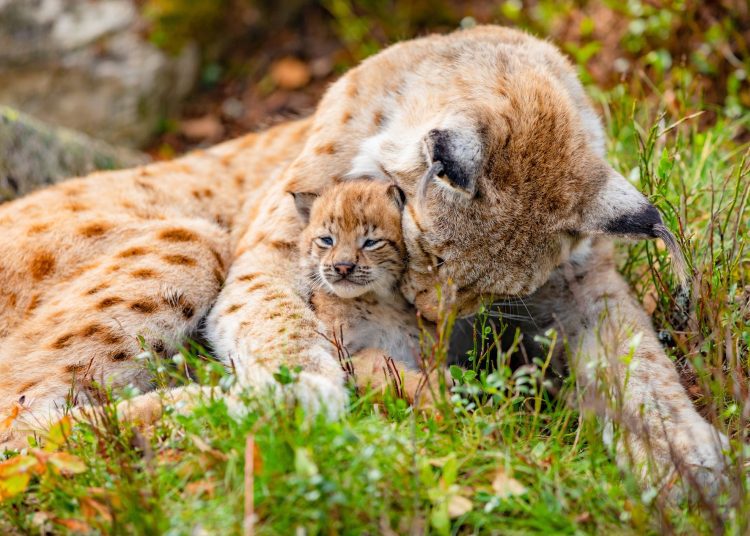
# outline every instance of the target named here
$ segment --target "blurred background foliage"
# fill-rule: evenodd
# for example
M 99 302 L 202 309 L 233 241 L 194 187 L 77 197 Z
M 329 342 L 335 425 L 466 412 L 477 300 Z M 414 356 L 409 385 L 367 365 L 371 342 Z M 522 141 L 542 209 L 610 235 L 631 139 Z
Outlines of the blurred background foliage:
M 324 0 L 317 2 L 306 0 L 139 0 L 138 6 L 148 23 L 144 31 L 153 43 L 174 54 L 189 43 L 198 43 L 202 60 L 200 82 L 183 109 L 183 115 L 177 120 L 165 118 L 162 134 L 151 152 L 163 157 L 311 111 L 324 89 L 339 73 L 393 42 L 433 32 L 443 32 L 480 23 L 499 23 L 522 28 L 557 43 L 580 67 L 581 77 L 595 92 L 619 85 L 678 118 L 705 109 L 700 122 L 713 125 L 718 115 L 737 117 L 750 110 L 750 4 L 745 0 L 511 0 L 501 1 L 475 0 Z M 747 130 L 737 134 L 747 139 Z

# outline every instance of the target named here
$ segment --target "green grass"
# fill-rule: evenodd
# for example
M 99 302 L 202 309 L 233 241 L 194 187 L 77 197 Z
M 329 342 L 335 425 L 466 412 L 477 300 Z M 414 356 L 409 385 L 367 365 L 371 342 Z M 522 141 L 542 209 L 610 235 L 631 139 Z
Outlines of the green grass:
M 748 349 L 750 345 L 750 254 L 748 250 L 750 169 L 748 146 L 735 139 L 750 127 L 750 113 L 703 128 L 688 91 L 683 97 L 684 114 L 672 117 L 616 88 L 595 96 L 609 127 L 611 163 L 625 175 L 634 179 L 664 213 L 670 227 L 677 232 L 694 273 L 693 296 L 687 315 L 676 303 L 677 286 L 667 267 L 666 253 L 654 242 L 622 246 L 620 259 L 624 274 L 653 313 L 654 321 L 702 411 L 732 438 L 730 478 L 735 485 L 733 504 L 719 506 L 727 522 L 722 527 L 703 505 L 667 505 L 654 494 L 640 489 L 632 476 L 618 469 L 601 441 L 599 424 L 558 400 L 550 400 L 537 381 L 538 374 L 513 374 L 502 360 L 494 373 L 463 374 L 455 393 L 447 393 L 439 413 L 417 414 L 395 395 L 378 398 L 367 394 L 353 395 L 350 413 L 339 422 L 306 419 L 300 409 L 271 403 L 262 397 L 248 399 L 248 415 L 238 421 L 231 419 L 222 400 L 207 401 L 189 415 L 169 414 L 152 430 L 141 431 L 108 415 L 103 430 L 81 425 L 36 456 L 41 460 L 28 482 L 8 481 L 0 465 L 0 486 L 28 486 L 27 491 L 0 502 L 0 533 L 34 534 L 85 531 L 122 534 L 241 534 L 246 510 L 245 481 L 252 478 L 255 534 L 456 534 L 747 533 L 750 498 L 745 488 L 745 463 L 748 423 Z M 195 347 L 185 357 L 196 377 L 207 383 L 228 383 L 219 365 L 198 357 Z M 183 366 L 154 364 L 160 385 L 185 380 Z M 252 471 L 246 469 L 246 446 L 254 443 Z M 492 397 L 477 397 L 480 387 Z

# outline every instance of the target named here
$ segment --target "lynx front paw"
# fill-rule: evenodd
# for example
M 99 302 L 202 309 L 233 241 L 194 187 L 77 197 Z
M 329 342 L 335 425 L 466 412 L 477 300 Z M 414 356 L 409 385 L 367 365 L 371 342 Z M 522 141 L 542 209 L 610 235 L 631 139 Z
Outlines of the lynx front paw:
M 727 438 L 704 421 L 681 430 L 673 430 L 665 442 L 663 437 L 654 438 L 648 443 L 639 439 L 630 441 L 630 453 L 627 454 L 619 449 L 618 461 L 621 465 L 628 457 L 638 465 L 641 478 L 645 485 L 654 487 L 664 494 L 671 503 L 679 503 L 686 499 L 694 499 L 699 498 L 712 500 L 727 489 L 728 480 L 726 474 L 728 463 L 725 453 L 729 447 Z
M 337 360 L 322 347 L 314 346 L 305 355 L 300 357 L 298 366 L 287 365 L 281 366 L 275 371 L 271 372 L 268 367 L 259 365 L 248 369 L 244 375 L 238 377 L 235 394 L 242 392 L 256 393 L 261 395 L 269 393 L 278 400 L 286 402 L 299 404 L 311 415 L 322 414 L 332 420 L 340 418 L 346 411 L 348 403 L 348 392 L 345 385 L 343 371 Z M 245 410 L 237 404 L 230 406 L 230 412 L 236 416 L 241 416 Z
M 295 401 L 305 408 L 307 412 L 315 415 L 322 414 L 332 420 L 338 419 L 345 414 L 348 402 L 348 392 L 340 378 L 333 379 L 323 375 L 315 373 L 301 372 L 294 383 L 288 386 L 289 392 Z
M 725 454 L 730 447 L 726 436 L 718 432 L 706 423 L 700 430 L 688 430 L 684 433 L 678 434 L 672 450 L 672 457 L 676 458 L 676 468 L 681 478 L 677 479 L 676 484 L 668 487 L 668 496 L 673 502 L 678 502 L 687 497 L 692 498 L 698 496 L 711 501 L 728 488 L 727 470 L 729 462 Z

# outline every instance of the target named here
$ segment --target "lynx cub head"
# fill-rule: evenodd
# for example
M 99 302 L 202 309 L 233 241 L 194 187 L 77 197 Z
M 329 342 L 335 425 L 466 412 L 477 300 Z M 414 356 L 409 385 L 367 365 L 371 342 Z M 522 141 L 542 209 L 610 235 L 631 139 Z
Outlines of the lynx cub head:
M 345 299 L 355 298 L 369 292 L 373 292 L 379 295 L 391 295 L 397 291 L 397 285 L 406 267 L 406 257 L 401 228 L 401 216 L 404 200 L 403 194 L 398 187 L 377 181 L 363 180 L 354 180 L 337 185 L 320 195 L 304 193 L 294 193 L 295 204 L 299 214 L 306 226 L 299 242 L 303 268 L 314 290 L 321 289 Z

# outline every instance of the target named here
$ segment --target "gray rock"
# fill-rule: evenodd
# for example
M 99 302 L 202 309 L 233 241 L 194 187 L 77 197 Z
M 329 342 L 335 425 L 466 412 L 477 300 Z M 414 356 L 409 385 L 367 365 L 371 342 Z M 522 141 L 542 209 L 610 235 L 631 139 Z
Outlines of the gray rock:
M 97 170 L 130 167 L 148 162 L 147 156 L 128 149 L 117 148 L 79 133 L 62 128 L 50 126 L 9 108 L 0 106 L 0 202 L 24 195 L 36 189 L 59 181 L 69 177 L 84 175 Z
M 181 100 L 191 88 L 197 75 L 198 56 L 196 47 L 188 46 L 176 57 L 168 55 L 144 39 L 139 31 L 141 22 L 133 0 L 0 0 L 0 102 L 50 122 L 78 130 L 119 145 L 137 147 L 147 142 L 162 118 L 175 112 Z

